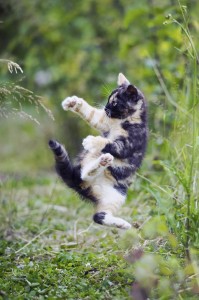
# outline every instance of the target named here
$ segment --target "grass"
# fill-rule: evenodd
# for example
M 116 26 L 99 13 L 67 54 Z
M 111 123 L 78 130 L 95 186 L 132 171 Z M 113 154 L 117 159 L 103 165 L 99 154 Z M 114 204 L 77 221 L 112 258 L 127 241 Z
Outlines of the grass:
M 195 295 L 197 272 L 197 252 L 192 251 L 192 263 L 184 262 L 183 244 L 180 244 L 177 236 L 169 230 L 168 221 L 161 211 L 167 209 L 168 213 L 168 218 L 171 217 L 171 204 L 165 203 L 158 198 L 158 189 L 152 189 L 153 182 L 148 182 L 146 176 L 138 177 L 129 193 L 126 205 L 122 209 L 120 213 L 128 221 L 133 222 L 137 229 L 126 231 L 102 227 L 92 222 L 93 209 L 91 205 L 80 201 L 76 195 L 68 190 L 57 178 L 55 174 L 45 174 L 35 177 L 27 177 L 10 175 L 1 177 L 0 212 L 0 299 L 129 299 L 134 293 L 134 282 L 142 283 L 138 290 L 152 293 L 152 299 L 198 299 Z M 149 292 L 149 285 L 154 288 Z M 150 196 L 154 192 L 154 197 Z M 160 295 L 166 295 L 161 298 Z
M 123 233 L 115 229 L 107 229 L 93 224 L 91 217 L 93 210 L 91 206 L 81 202 L 60 183 L 54 177 L 26 178 L 14 178 L 10 177 L 2 179 L 1 194 L 1 210 L 0 214 L 1 222 L 1 250 L 0 265 L 1 269 L 0 290 L 1 299 L 47 299 L 128 299 L 128 291 L 133 278 L 132 274 L 125 271 L 128 263 L 124 260 L 124 252 L 118 241 Z M 130 218 L 129 212 L 126 217 Z

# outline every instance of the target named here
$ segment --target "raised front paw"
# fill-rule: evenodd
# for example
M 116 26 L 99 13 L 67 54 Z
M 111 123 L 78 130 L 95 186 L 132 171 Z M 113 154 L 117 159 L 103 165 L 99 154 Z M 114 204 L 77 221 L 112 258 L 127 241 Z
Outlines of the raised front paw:
M 78 96 L 71 96 L 73 97 L 68 97 L 64 100 L 62 102 L 62 106 L 64 110 L 74 110 L 74 111 L 78 110 L 78 109 L 82 104 L 82 99 L 77 97 Z
M 114 158 L 111 154 L 107 153 L 102 155 L 101 155 L 99 159 L 100 159 L 100 165 L 104 167 L 108 167 L 108 166 L 112 165 Z
M 85 150 L 90 151 L 94 151 L 95 149 L 95 142 L 97 137 L 95 137 L 90 135 L 88 136 L 83 140 L 82 144 Z

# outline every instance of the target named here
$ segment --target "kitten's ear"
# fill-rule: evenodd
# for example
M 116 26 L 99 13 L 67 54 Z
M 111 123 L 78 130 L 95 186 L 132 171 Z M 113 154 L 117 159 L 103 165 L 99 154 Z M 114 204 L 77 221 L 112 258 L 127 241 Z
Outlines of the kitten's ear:
M 127 91 L 128 94 L 136 96 L 138 95 L 138 91 L 137 91 L 136 87 L 131 84 L 129 84 L 126 91 Z
M 130 83 L 125 76 L 121 73 L 119 73 L 118 77 L 118 81 L 117 82 L 118 86 L 125 85 L 129 85 Z

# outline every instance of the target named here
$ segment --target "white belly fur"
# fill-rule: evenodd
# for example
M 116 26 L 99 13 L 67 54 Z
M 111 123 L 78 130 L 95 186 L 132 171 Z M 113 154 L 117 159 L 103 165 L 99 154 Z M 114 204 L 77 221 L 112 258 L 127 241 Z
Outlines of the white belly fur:
M 125 196 L 120 193 L 113 187 L 113 183 L 102 174 L 102 175 L 90 182 L 91 188 L 92 186 L 93 193 L 97 198 L 99 201 L 97 205 L 96 210 L 98 212 L 102 211 L 112 213 L 112 214 L 117 213 L 119 209 L 123 204 L 125 201 Z

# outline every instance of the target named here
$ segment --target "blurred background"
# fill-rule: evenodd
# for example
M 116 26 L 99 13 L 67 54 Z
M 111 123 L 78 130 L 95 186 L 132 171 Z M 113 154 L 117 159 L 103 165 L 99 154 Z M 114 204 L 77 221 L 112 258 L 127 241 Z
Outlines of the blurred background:
M 82 139 L 89 134 L 94 133 L 84 121 L 72 113 L 63 111 L 60 105 L 61 101 L 66 97 L 74 94 L 84 98 L 92 105 L 101 106 L 106 103 L 107 91 L 115 87 L 118 73 L 123 72 L 131 82 L 139 87 L 145 95 L 148 102 L 150 135 L 148 151 L 143 168 L 147 171 L 154 168 L 157 172 L 160 167 L 153 162 L 169 155 L 166 139 L 169 135 L 174 119 L 176 108 L 181 106 L 181 93 L 186 94 L 189 89 L 192 74 L 187 59 L 189 52 L 189 45 L 183 36 L 181 28 L 173 21 L 173 17 L 181 23 L 182 15 L 178 2 L 173 0 L 142 0 L 138 1 L 122 0 L 77 0 L 73 1 L 59 0 L 34 1 L 20 0 L 0 0 L 0 36 L 1 40 L 0 59 L 0 70 L 1 74 L 0 85 L 1 100 L 0 105 L 0 173 L 38 172 L 52 170 L 53 160 L 47 144 L 48 139 L 53 137 L 65 144 L 69 152 L 73 156 L 79 151 Z M 182 9 L 189 12 L 192 34 L 197 36 L 199 28 L 198 16 L 199 10 L 199 1 L 183 1 Z M 23 70 L 23 74 L 19 71 L 9 72 L 6 60 L 10 60 L 20 65 Z M 33 105 L 37 95 L 41 96 L 42 105 L 51 110 L 54 120 L 45 111 L 40 105 Z M 183 97 L 184 105 L 191 108 L 191 100 Z M 22 89 L 16 91 L 16 85 Z M 33 92 L 26 92 L 22 87 Z M 181 134 L 179 130 L 176 139 Z M 28 100 L 33 99 L 32 104 Z

